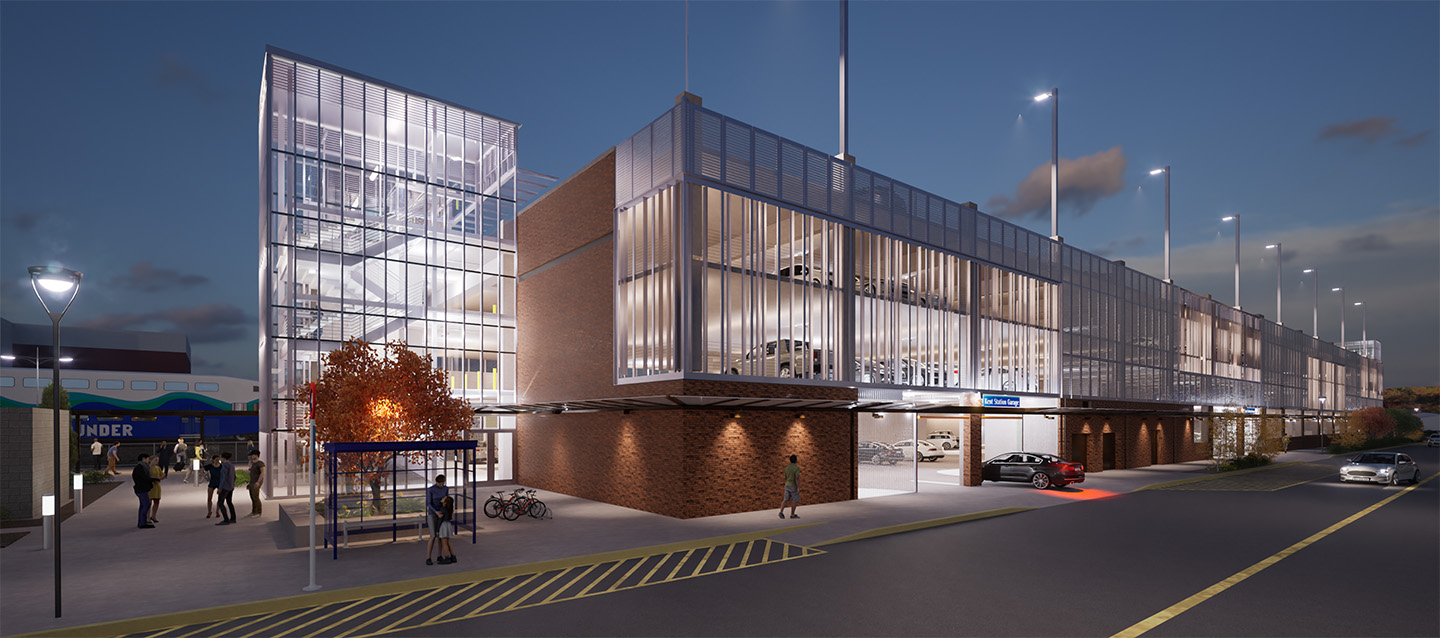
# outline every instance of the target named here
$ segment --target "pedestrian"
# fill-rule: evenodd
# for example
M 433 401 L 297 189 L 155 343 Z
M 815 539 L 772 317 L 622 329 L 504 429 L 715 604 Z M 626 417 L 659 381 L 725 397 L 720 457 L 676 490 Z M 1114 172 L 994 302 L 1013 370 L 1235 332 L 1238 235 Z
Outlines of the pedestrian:
M 177 465 L 178 466 L 176 471 L 179 471 L 178 467 L 182 467 L 186 464 L 188 453 L 188 447 L 183 438 L 179 438 L 173 449 L 173 458 Z
M 116 468 L 119 458 L 119 442 L 117 441 L 112 443 L 107 454 L 107 464 L 106 472 L 109 474 L 118 476 L 119 473 Z
M 150 469 L 150 474 L 153 480 L 152 485 L 148 493 L 151 500 L 151 505 L 149 513 L 149 522 L 152 524 L 158 524 L 158 512 L 162 495 L 161 488 L 161 481 L 167 476 L 166 469 L 157 464 L 151 464 Z
M 146 529 L 155 527 L 149 520 L 149 513 L 151 501 L 149 494 L 153 481 L 150 469 L 150 455 L 142 452 L 132 473 L 133 489 L 139 500 L 138 521 L 138 528 Z
M 436 546 L 439 531 L 444 500 L 449 497 L 445 474 L 440 474 L 436 476 L 434 484 L 426 489 L 426 503 L 428 528 L 432 537 L 427 546 L 426 566 L 435 564 L 430 557 Z M 446 563 L 443 552 L 439 557 L 441 565 Z
M 102 459 L 104 452 L 104 445 L 97 439 L 92 442 L 90 448 L 90 452 L 93 458 L 93 470 L 100 470 Z
M 450 539 L 455 535 L 453 522 L 454 508 L 454 498 L 448 495 L 443 498 L 440 514 L 441 520 L 437 534 L 441 545 L 440 554 L 437 560 L 440 564 L 453 564 L 457 560 L 453 552 Z
M 205 449 L 203 440 L 198 442 L 193 448 L 193 460 L 185 464 L 185 475 L 183 482 L 188 484 L 195 477 L 197 487 L 200 483 L 200 474 L 203 474 L 203 470 L 197 473 L 196 467 L 204 465 L 207 461 L 205 454 Z
M 779 515 L 781 519 L 785 518 L 784 509 L 788 501 L 791 510 L 790 519 L 800 518 L 795 512 L 799 499 L 798 476 L 800 472 L 798 465 L 798 455 L 790 455 L 790 464 L 784 468 L 785 481 L 784 490 Z
M 251 454 L 258 454 L 259 452 L 256 442 L 252 441 L 247 441 L 248 446 L 247 453 L 247 457 Z
M 233 492 L 235 487 L 236 477 L 234 465 L 230 462 L 231 456 L 230 452 L 222 452 L 221 457 L 221 463 L 217 469 L 212 469 L 212 473 L 218 473 L 220 478 L 218 486 L 219 496 L 217 508 L 223 520 L 216 525 L 230 525 L 236 523 L 236 515 L 233 503 Z
M 207 519 L 212 517 L 213 505 L 213 499 L 221 484 L 222 477 L 222 473 L 221 469 L 222 463 L 220 455 L 213 455 L 209 463 L 202 468 L 202 470 L 207 478 Z
M 265 465 L 259 458 L 259 453 L 256 449 L 249 452 L 250 464 L 248 470 L 250 478 L 247 486 L 252 504 L 252 510 L 250 517 L 254 518 L 262 516 L 261 487 L 264 481 Z
M 158 465 L 162 468 L 162 472 L 168 475 L 173 458 L 173 448 L 167 442 L 163 442 L 159 445 L 158 456 Z

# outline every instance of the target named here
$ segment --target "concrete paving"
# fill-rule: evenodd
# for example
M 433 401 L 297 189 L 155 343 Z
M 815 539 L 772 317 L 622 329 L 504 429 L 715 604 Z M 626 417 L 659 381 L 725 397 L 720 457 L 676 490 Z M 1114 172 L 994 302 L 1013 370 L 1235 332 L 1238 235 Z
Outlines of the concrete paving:
M 0 551 L 0 634 L 7 635 L 299 595 L 308 583 L 308 547 L 295 548 L 278 519 L 278 501 L 266 501 L 264 517 L 249 519 L 249 495 L 241 489 L 235 496 L 239 524 L 221 527 L 205 517 L 205 489 L 181 484 L 177 475 L 165 484 L 157 529 L 136 529 L 137 498 L 124 484 L 65 522 L 62 528 L 64 616 L 53 618 L 53 554 L 43 549 L 37 532 Z M 554 512 L 554 519 L 481 519 L 477 543 L 472 545 L 468 532 L 455 539 L 457 565 L 425 566 L 426 545 L 401 532 L 400 542 L 353 543 L 333 561 L 328 551 L 317 552 L 317 582 L 327 590 L 401 581 L 459 571 L 492 568 L 747 532 L 796 527 L 795 531 L 774 535 L 775 540 L 801 545 L 817 544 L 876 529 L 1003 508 L 1038 508 L 1118 495 L 1159 483 L 1199 476 L 1209 463 L 1196 462 L 1092 473 L 1078 486 L 1041 491 L 1021 483 L 987 483 L 981 488 L 921 484 L 915 493 L 799 507 L 800 519 L 777 519 L 775 510 L 683 520 L 551 493 L 539 493 Z M 1276 463 L 1327 458 L 1316 449 L 1283 453 Z

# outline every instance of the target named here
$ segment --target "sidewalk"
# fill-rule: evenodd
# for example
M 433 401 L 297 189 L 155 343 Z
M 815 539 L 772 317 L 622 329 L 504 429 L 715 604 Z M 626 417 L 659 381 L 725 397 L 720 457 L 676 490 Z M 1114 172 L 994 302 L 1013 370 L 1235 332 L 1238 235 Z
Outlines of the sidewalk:
M 62 525 L 64 617 L 53 619 L 53 554 L 42 549 L 39 534 L 30 534 L 0 552 L 0 634 L 7 635 L 297 595 L 308 582 L 308 548 L 282 549 L 292 543 L 282 535 L 276 502 L 265 502 L 265 516 L 251 520 L 248 494 L 242 489 L 234 497 L 240 523 L 220 528 L 204 516 L 206 489 L 180 483 L 178 474 L 165 483 L 158 529 L 136 529 L 137 500 L 127 485 L 119 486 Z M 776 540 L 799 545 L 814 545 L 877 529 L 1006 508 L 1038 508 L 1124 494 L 1149 485 L 1204 475 L 1208 461 L 1092 473 L 1076 488 L 1040 491 L 1021 483 L 987 483 L 982 488 L 922 484 L 918 493 L 799 507 L 800 519 L 777 519 L 775 510 L 683 520 L 551 493 L 540 494 L 553 511 L 555 519 L 482 519 L 477 544 L 470 544 L 468 533 L 454 539 L 459 563 L 445 566 L 424 565 L 425 545 L 402 533 L 400 542 L 353 543 L 334 561 L 328 551 L 318 551 L 318 581 L 325 591 L 720 536 L 793 527 L 795 531 L 775 534 Z M 1317 449 L 1283 453 L 1275 462 L 1317 461 L 1327 457 Z

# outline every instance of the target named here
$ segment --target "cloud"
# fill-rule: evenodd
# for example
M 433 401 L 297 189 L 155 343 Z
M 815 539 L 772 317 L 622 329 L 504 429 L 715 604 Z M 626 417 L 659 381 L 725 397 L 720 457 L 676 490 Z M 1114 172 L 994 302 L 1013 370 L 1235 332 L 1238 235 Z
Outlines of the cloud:
M 167 53 L 160 56 L 159 65 L 154 77 L 155 81 L 162 87 L 174 88 L 189 92 L 195 97 L 203 102 L 216 102 L 224 97 L 224 93 L 211 85 L 210 80 L 194 68 L 186 64 L 175 56 Z
M 153 267 L 149 260 L 132 265 L 129 273 L 118 275 L 110 279 L 109 283 L 119 288 L 144 292 L 158 292 L 173 288 L 182 288 L 209 284 L 209 279 L 203 276 L 191 274 L 182 274 L 176 270 Z
M 79 327 L 119 330 L 157 329 L 186 334 L 192 343 L 213 343 L 231 341 L 245 336 L 253 320 L 242 309 L 227 303 L 216 303 L 189 307 L 179 307 L 143 314 L 117 314 L 101 315 L 79 323 Z
M 1101 199 L 1119 193 L 1124 187 L 1123 175 L 1128 163 L 1121 147 L 1117 146 L 1105 151 L 1072 160 L 1061 158 L 1059 165 L 1059 202 L 1062 208 L 1068 207 L 1078 216 L 1085 214 Z M 1050 167 L 1048 161 L 1035 169 L 1019 184 L 1013 197 L 993 196 L 986 205 L 987 212 L 1001 217 L 1015 219 L 1030 216 L 1041 218 L 1048 214 L 1050 203 Z
M 1383 137 L 1395 134 L 1400 134 L 1401 130 L 1395 127 L 1396 117 L 1381 116 L 1334 124 L 1324 127 L 1318 135 L 1317 140 L 1348 137 L 1361 139 L 1367 144 L 1372 143 Z
M 3 221 L 18 232 L 28 232 L 36 228 L 40 222 L 46 215 L 43 211 L 36 209 L 23 209 L 17 212 L 7 212 L 4 216 Z
M 1384 236 L 1374 233 L 1371 233 L 1354 237 L 1341 238 L 1338 243 L 1339 250 L 1344 251 L 1379 251 L 1388 249 L 1392 246 L 1392 242 Z
M 1404 147 L 1415 147 L 1420 145 L 1427 141 L 1430 135 L 1431 131 L 1428 130 L 1419 132 L 1403 137 L 1395 142 L 1396 145 Z
M 1109 258 L 1119 250 L 1124 249 L 1133 248 L 1142 244 L 1145 238 L 1142 236 L 1135 236 L 1128 238 L 1114 240 L 1102 248 L 1093 251 L 1096 255 Z

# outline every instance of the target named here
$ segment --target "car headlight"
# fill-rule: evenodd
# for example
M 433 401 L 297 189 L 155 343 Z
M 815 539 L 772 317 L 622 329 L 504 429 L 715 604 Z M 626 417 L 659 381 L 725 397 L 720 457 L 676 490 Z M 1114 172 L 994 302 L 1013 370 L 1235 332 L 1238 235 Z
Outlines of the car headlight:
M 1382 468 L 1378 470 L 1378 473 L 1382 475 L 1391 473 L 1392 472 L 1392 468 Z

